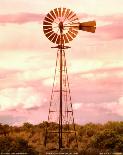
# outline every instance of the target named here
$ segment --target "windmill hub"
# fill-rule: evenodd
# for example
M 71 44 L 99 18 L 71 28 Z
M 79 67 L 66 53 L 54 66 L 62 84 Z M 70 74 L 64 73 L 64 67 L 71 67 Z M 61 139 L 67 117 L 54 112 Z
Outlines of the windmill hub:
M 59 24 L 60 33 L 63 33 L 64 26 L 62 20 Z

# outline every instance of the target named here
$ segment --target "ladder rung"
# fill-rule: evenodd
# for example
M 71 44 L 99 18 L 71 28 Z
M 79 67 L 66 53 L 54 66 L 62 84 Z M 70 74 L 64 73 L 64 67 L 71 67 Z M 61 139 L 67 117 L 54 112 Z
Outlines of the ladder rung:
M 51 110 L 48 112 L 57 112 L 55 111 L 51 111 Z
M 61 92 L 59 90 L 55 90 L 52 92 Z
M 72 111 L 64 111 L 67 112 L 74 112 Z
M 77 131 L 64 131 L 61 133 L 75 133 Z M 47 133 L 59 133 L 59 131 L 47 131 Z
M 63 69 L 62 72 L 63 72 L 67 71 Z M 60 72 L 59 68 L 58 71 Z
M 55 90 L 52 92 L 60 92 L 60 90 Z M 62 92 L 69 92 L 66 90 L 62 90 Z

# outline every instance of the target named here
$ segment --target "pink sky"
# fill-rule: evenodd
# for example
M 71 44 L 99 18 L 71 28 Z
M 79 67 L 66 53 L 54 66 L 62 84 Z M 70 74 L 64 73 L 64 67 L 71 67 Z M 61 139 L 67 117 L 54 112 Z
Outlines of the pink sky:
M 49 105 L 50 95 L 52 87 L 56 55 L 55 49 L 49 48 L 54 45 L 44 36 L 42 28 L 42 22 L 45 15 L 52 9 L 59 7 L 66 7 L 76 12 L 81 21 L 91 20 L 95 19 L 97 23 L 97 29 L 95 34 L 91 34 L 86 32 L 79 32 L 78 36 L 69 44 L 72 48 L 66 52 L 70 85 L 72 93 L 72 98 L 76 123 L 99 122 L 105 122 L 111 120 L 116 120 L 123 121 L 123 8 L 122 10 L 123 0 L 95 0 L 91 1 L 87 0 L 35 0 L 10 0 L 0 0 L 0 122 L 5 123 L 14 124 L 12 125 L 21 124 L 28 121 L 35 124 L 47 119 Z

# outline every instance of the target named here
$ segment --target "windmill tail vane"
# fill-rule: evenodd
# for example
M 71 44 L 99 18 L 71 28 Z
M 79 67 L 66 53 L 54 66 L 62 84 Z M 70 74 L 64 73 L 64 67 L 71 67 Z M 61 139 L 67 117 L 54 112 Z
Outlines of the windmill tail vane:
M 63 27 L 70 27 L 74 28 L 78 30 L 82 30 L 88 32 L 95 33 L 96 27 L 96 21 L 88 21 L 90 22 L 86 22 L 80 23 L 81 22 L 77 23 L 72 23 L 71 25 L 67 25 Z
M 55 123 L 53 129 L 51 129 L 48 125 L 46 128 L 45 140 L 45 144 L 46 148 L 50 149 L 54 149 L 53 148 L 60 150 L 59 151 L 64 148 L 77 149 L 78 144 L 77 139 L 77 134 L 76 132 L 74 119 L 72 102 L 68 77 L 67 66 L 65 54 L 65 50 L 71 47 L 67 46 L 64 45 L 66 44 L 73 40 L 77 35 L 79 30 L 94 33 L 96 29 L 96 21 L 80 22 L 77 16 L 74 12 L 69 9 L 65 8 L 54 8 L 56 9 L 50 11 L 45 17 L 43 23 L 43 30 L 46 37 L 52 42 L 58 45 L 52 48 L 58 48 L 57 53 L 57 55 L 55 73 L 52 91 L 51 96 L 49 111 L 48 118 L 48 123 Z M 51 140 L 50 144 L 52 144 L 52 148 L 49 148 L 48 144 Z M 55 137 L 55 141 L 53 141 L 54 136 Z

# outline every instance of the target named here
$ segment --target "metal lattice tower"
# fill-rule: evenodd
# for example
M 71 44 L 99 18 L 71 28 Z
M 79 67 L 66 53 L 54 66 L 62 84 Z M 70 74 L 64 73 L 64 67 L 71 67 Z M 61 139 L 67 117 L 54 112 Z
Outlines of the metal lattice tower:
M 65 46 L 65 44 L 70 42 L 71 41 L 77 36 L 78 32 L 78 30 L 81 30 L 94 33 L 96 28 L 96 23 L 95 21 L 91 21 L 82 23 L 80 23 L 78 18 L 74 12 L 69 9 L 63 8 L 57 8 L 53 10 L 52 10 L 48 13 L 44 19 L 43 26 L 44 33 L 48 39 L 52 42 L 57 44 L 57 46 L 52 48 L 57 48 L 57 55 L 55 72 L 53 86 L 51 96 L 49 111 L 48 119 L 48 123 L 52 124 L 52 128 L 47 126 L 46 130 L 45 141 L 46 148 L 48 145 L 48 143 L 52 143 L 52 150 L 53 148 L 61 150 L 63 148 L 71 148 L 72 141 L 75 141 L 74 142 L 76 149 L 78 145 L 77 142 L 77 137 L 75 127 L 73 112 L 71 97 L 69 84 L 66 61 L 65 52 L 66 49 L 70 48 L 69 46 Z M 52 137 L 56 139 L 55 143 L 52 139 Z

